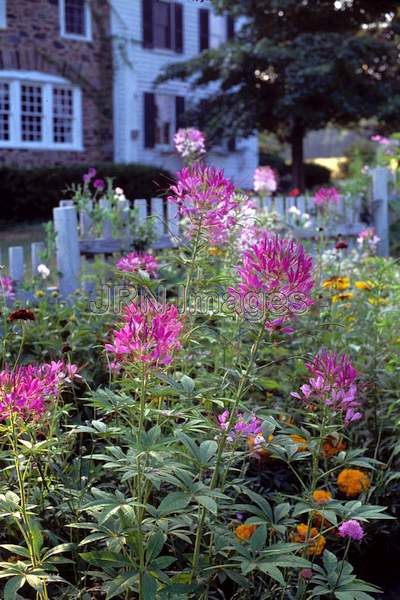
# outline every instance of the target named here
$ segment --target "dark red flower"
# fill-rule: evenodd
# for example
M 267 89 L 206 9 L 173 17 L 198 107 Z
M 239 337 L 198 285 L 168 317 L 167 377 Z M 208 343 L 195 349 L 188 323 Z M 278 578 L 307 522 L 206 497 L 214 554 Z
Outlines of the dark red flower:
M 22 308 L 23 309 L 18 309 L 10 313 L 8 317 L 8 321 L 11 322 L 18 320 L 23 320 L 27 321 L 28 320 L 33 321 L 37 320 L 34 314 L 31 310 Z
M 294 198 L 299 196 L 301 192 L 299 188 L 294 188 L 290 191 L 289 195 L 290 197 L 294 197 Z
M 348 243 L 344 241 L 340 241 L 335 244 L 335 248 L 338 250 L 343 249 L 347 249 L 348 247 Z

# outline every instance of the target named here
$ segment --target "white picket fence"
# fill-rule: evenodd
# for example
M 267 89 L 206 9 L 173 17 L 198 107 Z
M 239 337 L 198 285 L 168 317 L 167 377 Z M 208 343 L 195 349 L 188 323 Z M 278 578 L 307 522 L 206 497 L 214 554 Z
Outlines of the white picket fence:
M 83 260 L 91 261 L 95 255 L 101 254 L 106 256 L 129 251 L 132 241 L 124 230 L 119 238 L 114 238 L 112 234 L 112 224 L 107 220 L 102 223 L 102 236 L 94 239 L 91 229 L 92 223 L 89 215 L 83 211 L 78 212 L 73 201 L 61 201 L 59 206 L 52 211 L 56 236 L 56 259 L 59 276 L 59 289 L 61 296 L 65 298 L 81 286 L 81 268 Z M 379 239 L 378 252 L 379 256 L 389 256 L 389 218 L 388 207 L 390 191 L 391 172 L 384 168 L 375 168 L 372 173 L 372 182 L 368 208 L 371 215 L 371 224 L 362 223 L 361 212 L 361 198 L 354 198 L 342 203 L 335 219 L 337 223 L 324 232 L 324 238 L 334 238 L 340 235 L 344 238 L 356 238 L 361 230 L 368 226 L 373 226 Z M 170 202 L 165 205 L 161 198 L 154 198 L 149 202 L 145 200 L 136 200 L 132 203 L 137 211 L 139 224 L 151 217 L 154 226 L 155 240 L 151 247 L 155 250 L 177 246 L 182 243 L 176 206 Z M 312 212 L 312 199 L 304 197 L 276 197 L 265 200 L 259 210 L 274 210 L 292 226 L 296 217 L 288 210 L 294 206 L 303 214 Z M 9 275 L 14 281 L 18 289 L 22 284 L 26 275 L 23 247 L 17 246 L 8 248 L 9 262 Z M 293 226 L 294 235 L 301 239 L 317 239 L 321 236 L 319 218 L 316 214 L 309 229 Z M 32 243 L 31 256 L 32 276 L 37 276 L 37 267 L 42 262 L 41 257 L 44 246 L 41 242 Z M 128 200 L 118 201 L 122 219 L 125 211 L 130 207 Z M 100 200 L 101 208 L 107 208 L 107 200 Z

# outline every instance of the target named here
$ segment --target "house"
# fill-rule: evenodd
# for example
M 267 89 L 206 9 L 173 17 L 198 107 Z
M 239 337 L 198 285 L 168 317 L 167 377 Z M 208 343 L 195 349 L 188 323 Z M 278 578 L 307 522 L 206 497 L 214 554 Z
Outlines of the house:
M 101 161 L 138 162 L 156 165 L 174 171 L 181 165 L 172 147 L 172 139 L 185 109 L 193 99 L 193 92 L 185 82 L 172 81 L 155 88 L 154 82 L 162 67 L 169 63 L 195 56 L 204 49 L 218 45 L 234 35 L 234 24 L 230 18 L 213 14 L 209 1 L 180 0 L 0 0 L 0 164 L 15 164 L 23 166 L 76 163 L 82 162 L 95 164 Z M 221 167 L 241 185 L 250 185 L 258 159 L 257 138 L 224 142 L 210 154 L 209 160 Z

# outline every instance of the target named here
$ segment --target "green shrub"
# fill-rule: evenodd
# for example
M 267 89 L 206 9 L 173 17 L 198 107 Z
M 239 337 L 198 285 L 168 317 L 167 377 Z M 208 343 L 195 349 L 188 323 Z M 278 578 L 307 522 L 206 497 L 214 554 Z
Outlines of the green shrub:
M 68 185 L 82 183 L 82 177 L 91 165 L 81 164 L 76 165 L 40 168 L 23 169 L 15 167 L 0 167 L 0 177 L 1 219 L 5 221 L 23 221 L 51 219 L 52 209 L 59 204 L 60 199 L 69 199 Z M 98 178 L 112 177 L 115 185 L 124 189 L 126 197 L 130 199 L 141 198 L 150 198 L 164 194 L 171 180 L 171 175 L 161 168 L 139 164 L 119 164 L 106 163 L 96 165 Z

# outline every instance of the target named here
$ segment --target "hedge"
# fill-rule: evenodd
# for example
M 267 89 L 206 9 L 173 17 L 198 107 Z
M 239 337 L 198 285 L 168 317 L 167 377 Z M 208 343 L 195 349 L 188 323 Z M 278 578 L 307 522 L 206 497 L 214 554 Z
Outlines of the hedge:
M 58 205 L 60 200 L 71 198 L 71 193 L 66 187 L 82 182 L 82 177 L 91 165 L 79 164 L 76 165 L 26 169 L 15 167 L 0 167 L 0 221 L 17 221 L 48 220 L 52 218 L 52 208 Z M 112 177 L 115 185 L 123 188 L 127 198 L 131 199 L 140 198 L 149 198 L 161 195 L 165 192 L 172 179 L 171 174 L 161 168 L 139 164 L 118 164 L 106 163 L 96 165 L 98 178 Z

